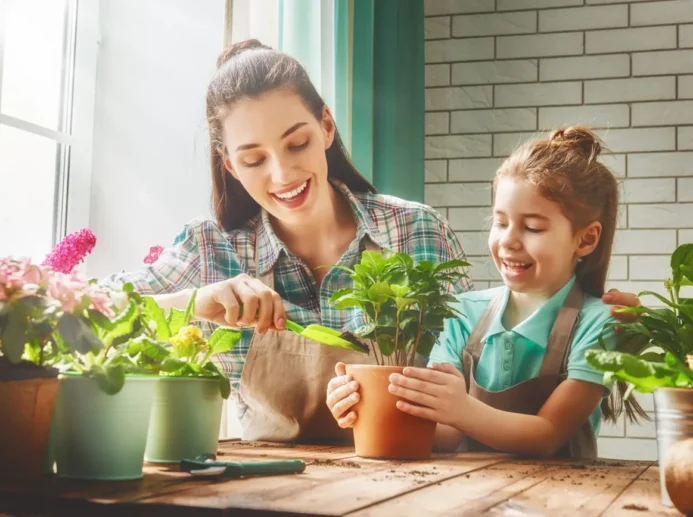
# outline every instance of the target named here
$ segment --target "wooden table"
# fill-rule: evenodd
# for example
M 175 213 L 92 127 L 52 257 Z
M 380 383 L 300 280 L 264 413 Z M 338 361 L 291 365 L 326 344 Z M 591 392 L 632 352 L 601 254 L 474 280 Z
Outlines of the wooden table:
M 471 516 L 483 514 L 532 517 L 569 515 L 590 516 L 671 516 L 681 514 L 660 504 L 659 469 L 651 462 L 598 461 L 581 463 L 570 461 L 539 461 L 519 459 L 509 455 L 480 453 L 436 454 L 426 462 L 400 462 L 369 460 L 356 457 L 352 448 L 227 442 L 220 442 L 219 459 L 250 461 L 268 459 L 303 459 L 308 464 L 304 473 L 281 476 L 218 480 L 195 478 L 172 467 L 146 465 L 144 480 L 127 482 L 76 482 L 49 477 L 32 485 L 0 485 L 0 515 L 24 516 L 67 515 L 133 517 L 143 515 L 178 516 L 293 515 L 366 517 L 371 516 Z

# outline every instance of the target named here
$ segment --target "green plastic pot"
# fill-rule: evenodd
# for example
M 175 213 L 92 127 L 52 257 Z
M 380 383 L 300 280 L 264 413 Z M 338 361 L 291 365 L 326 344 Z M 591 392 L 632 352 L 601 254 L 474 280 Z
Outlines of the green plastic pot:
M 213 378 L 187 377 L 167 377 L 163 376 L 157 385 L 149 429 L 145 454 L 145 461 L 155 463 L 177 463 L 184 459 L 192 459 L 202 454 L 216 454 L 218 442 L 223 400 L 219 388 L 218 380 Z
M 57 476 L 61 478 L 88 480 L 132 480 L 142 478 L 145 446 L 158 376 L 127 375 L 122 391 L 114 395 L 105 394 L 94 380 L 78 375 L 65 375 L 60 387 L 55 416 L 54 450 Z

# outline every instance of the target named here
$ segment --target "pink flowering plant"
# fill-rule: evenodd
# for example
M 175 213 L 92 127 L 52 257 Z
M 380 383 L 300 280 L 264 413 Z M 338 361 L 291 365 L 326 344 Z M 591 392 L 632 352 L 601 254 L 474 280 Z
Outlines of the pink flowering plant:
M 91 326 L 94 321 L 107 322 L 115 315 L 108 293 L 75 272 L 68 274 L 55 271 L 48 267 L 36 265 L 27 259 L 0 258 L 0 353 L 4 361 L 14 365 L 21 363 L 31 363 L 41 366 L 55 366 L 65 355 L 75 351 L 82 354 L 91 353 L 103 346 Z

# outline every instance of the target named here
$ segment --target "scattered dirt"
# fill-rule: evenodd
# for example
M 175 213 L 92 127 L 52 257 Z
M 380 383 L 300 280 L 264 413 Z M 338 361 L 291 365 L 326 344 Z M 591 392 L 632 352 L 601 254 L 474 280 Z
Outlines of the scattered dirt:
M 297 446 L 292 443 L 264 442 L 238 441 L 230 441 L 228 442 L 220 442 L 225 446 L 231 446 L 258 448 L 276 448 L 283 449 L 294 448 Z
M 361 465 L 355 462 L 351 461 L 338 461 L 326 459 L 324 460 L 318 459 L 306 461 L 306 465 L 325 466 L 336 466 L 350 468 L 360 469 Z
M 600 460 L 594 460 L 592 464 L 592 465 L 596 466 L 613 467 L 621 467 L 625 465 L 625 463 L 623 462 L 618 461 Z
M 628 504 L 623 506 L 623 509 L 627 510 L 642 511 L 649 511 L 649 509 L 647 506 L 636 504 Z
M 580 470 L 584 470 L 588 468 L 584 465 L 580 464 L 574 464 L 570 466 L 571 469 Z
M 404 474 L 408 474 L 410 475 L 424 477 L 432 475 L 436 474 L 434 473 L 425 471 L 415 470 L 414 470 Z

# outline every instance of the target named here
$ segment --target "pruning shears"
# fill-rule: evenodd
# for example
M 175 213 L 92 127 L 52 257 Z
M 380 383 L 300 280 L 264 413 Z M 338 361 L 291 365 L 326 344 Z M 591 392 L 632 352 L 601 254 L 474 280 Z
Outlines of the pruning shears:
M 224 461 L 216 461 L 215 456 L 211 454 L 204 454 L 192 459 L 183 459 L 180 463 L 180 470 L 187 472 L 194 476 L 209 477 L 220 476 L 225 477 L 236 478 L 252 476 L 264 476 L 286 474 L 300 473 L 304 471 L 306 466 L 304 460 L 279 460 L 248 462 Z

